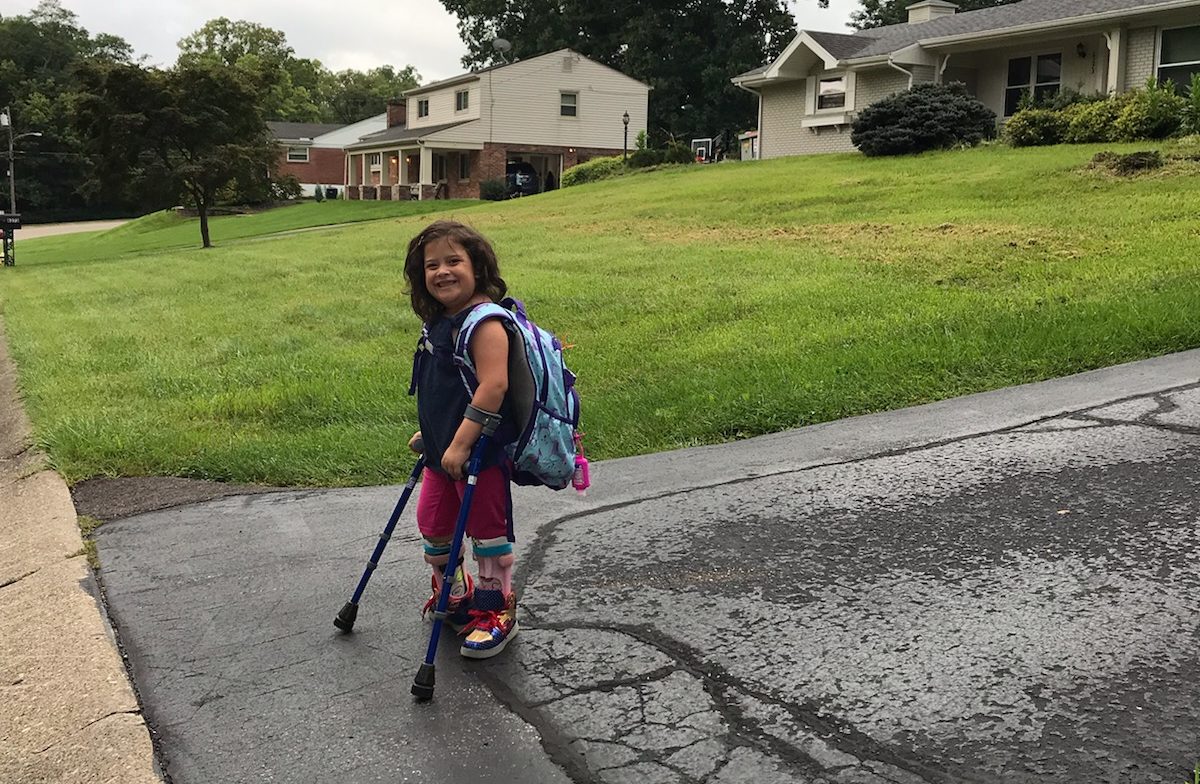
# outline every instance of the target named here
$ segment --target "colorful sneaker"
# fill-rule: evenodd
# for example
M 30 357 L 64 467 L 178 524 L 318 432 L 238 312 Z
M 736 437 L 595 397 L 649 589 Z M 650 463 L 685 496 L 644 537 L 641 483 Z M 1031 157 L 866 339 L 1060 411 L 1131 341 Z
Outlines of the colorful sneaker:
M 501 590 L 477 589 L 474 595 L 474 607 L 470 610 L 471 622 L 461 631 L 466 637 L 460 649 L 461 655 L 468 658 L 483 659 L 492 657 L 500 653 L 511 639 L 517 635 L 518 629 L 515 592 L 505 596 Z
M 461 631 L 472 622 L 471 608 L 474 592 L 474 585 L 470 574 L 460 566 L 456 574 L 449 595 L 445 622 L 457 631 Z M 438 581 L 436 576 L 431 576 L 431 584 L 432 592 L 431 596 L 422 609 L 422 619 L 435 608 L 439 597 Z

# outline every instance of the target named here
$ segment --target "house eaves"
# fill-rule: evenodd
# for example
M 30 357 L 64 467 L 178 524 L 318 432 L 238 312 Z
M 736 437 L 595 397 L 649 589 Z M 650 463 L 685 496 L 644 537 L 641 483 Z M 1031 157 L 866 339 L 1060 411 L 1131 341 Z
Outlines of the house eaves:
M 391 148 L 401 144 L 413 144 L 420 145 L 432 140 L 435 135 L 443 131 L 480 120 L 474 119 L 433 126 L 414 128 L 409 128 L 405 126 L 397 126 L 364 137 L 357 142 L 345 147 L 346 151 L 354 151 L 367 150 L 378 148 Z

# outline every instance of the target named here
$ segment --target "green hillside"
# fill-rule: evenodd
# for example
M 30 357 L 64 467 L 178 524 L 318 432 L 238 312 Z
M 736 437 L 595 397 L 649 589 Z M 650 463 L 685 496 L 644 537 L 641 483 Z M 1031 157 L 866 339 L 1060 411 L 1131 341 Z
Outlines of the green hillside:
M 631 176 L 510 202 L 446 208 L 493 238 L 510 291 L 526 301 L 537 319 L 574 346 L 567 358 L 579 375 L 590 457 L 605 458 L 716 442 L 1081 371 L 1200 345 L 1200 238 L 1200 166 L 1189 161 L 1137 178 L 1117 178 L 1085 167 L 1099 147 L 993 148 L 891 159 L 836 156 L 684 167 Z M 408 308 L 401 268 L 404 245 L 432 215 L 404 216 L 252 242 L 221 242 L 213 250 L 154 250 L 177 225 L 107 237 L 103 250 L 85 237 L 26 242 L 18 267 L 0 271 L 0 304 L 38 438 L 70 481 L 98 475 L 171 475 L 299 486 L 402 482 L 412 464 L 403 444 L 415 427 L 415 409 L 406 392 L 418 322 Z

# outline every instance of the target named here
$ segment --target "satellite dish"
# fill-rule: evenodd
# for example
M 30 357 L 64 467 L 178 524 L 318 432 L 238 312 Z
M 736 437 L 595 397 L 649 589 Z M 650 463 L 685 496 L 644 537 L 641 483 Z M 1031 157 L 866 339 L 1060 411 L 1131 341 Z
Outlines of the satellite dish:
M 511 51 L 512 45 L 508 40 L 501 38 L 495 38 L 492 42 L 492 46 L 497 52 L 504 53 Z

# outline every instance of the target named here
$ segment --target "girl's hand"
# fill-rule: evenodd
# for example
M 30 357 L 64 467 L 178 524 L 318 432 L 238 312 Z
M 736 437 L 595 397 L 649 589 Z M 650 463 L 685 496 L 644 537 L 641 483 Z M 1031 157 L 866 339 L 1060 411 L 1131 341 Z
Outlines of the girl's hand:
M 470 456 L 470 449 L 462 447 L 452 442 L 445 452 L 442 459 L 442 468 L 450 477 L 456 481 L 461 481 L 464 477 L 466 464 Z
M 415 453 L 419 454 L 423 454 L 424 451 L 423 446 L 423 440 L 420 431 L 417 431 L 412 437 L 408 443 L 408 448 Z

